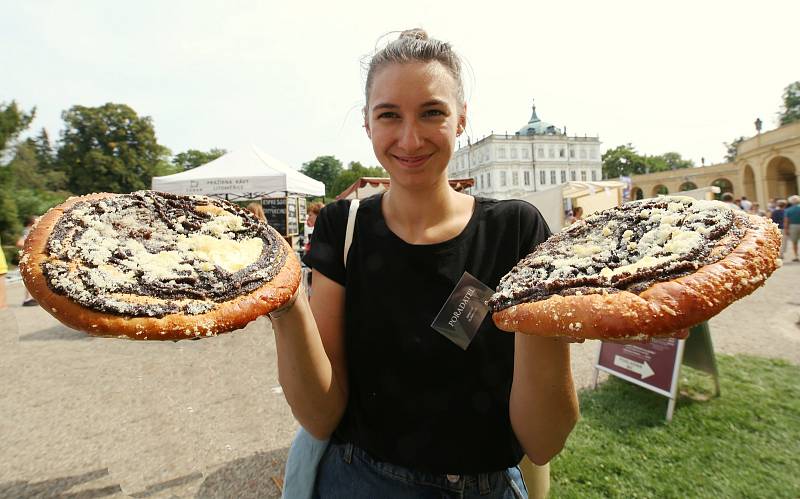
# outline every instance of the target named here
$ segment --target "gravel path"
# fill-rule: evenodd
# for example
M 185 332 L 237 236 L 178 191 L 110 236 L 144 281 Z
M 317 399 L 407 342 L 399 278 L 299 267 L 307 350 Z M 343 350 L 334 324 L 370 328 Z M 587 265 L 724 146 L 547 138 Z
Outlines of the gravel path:
M 0 310 L 0 374 L 4 383 L 0 395 L 0 497 L 263 497 L 278 496 L 277 481 L 296 425 L 278 387 L 273 334 L 267 320 L 260 319 L 241 331 L 206 340 L 171 343 L 149 343 L 93 338 L 66 328 L 37 307 L 19 307 L 23 292 L 20 282 L 8 286 L 9 309 Z M 800 263 L 787 263 L 755 294 L 736 303 L 710 322 L 715 351 L 732 354 L 744 353 L 781 358 L 800 364 Z M 578 388 L 591 385 L 597 341 L 572 346 L 574 375 Z

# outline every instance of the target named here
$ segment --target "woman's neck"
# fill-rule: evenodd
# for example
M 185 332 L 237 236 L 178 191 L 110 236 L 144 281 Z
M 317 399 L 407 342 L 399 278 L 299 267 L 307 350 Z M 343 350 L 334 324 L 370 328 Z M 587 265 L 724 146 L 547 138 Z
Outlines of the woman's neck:
M 463 230 L 472 215 L 474 200 L 471 196 L 455 192 L 446 181 L 428 189 L 410 190 L 398 185 L 390 188 L 383 196 L 382 209 L 387 226 L 400 238 L 412 244 L 432 244 L 444 241 L 456 236 Z

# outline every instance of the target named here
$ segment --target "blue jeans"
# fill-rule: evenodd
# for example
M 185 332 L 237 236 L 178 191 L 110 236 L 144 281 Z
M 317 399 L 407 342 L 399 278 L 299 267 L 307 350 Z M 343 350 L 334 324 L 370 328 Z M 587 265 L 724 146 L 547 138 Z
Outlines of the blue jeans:
M 421 472 L 375 460 L 363 450 L 351 444 L 332 441 L 321 460 L 318 470 L 314 494 L 314 498 L 372 499 L 376 498 L 385 499 L 425 498 L 436 499 L 450 498 L 511 499 L 527 499 L 527 491 L 520 472 L 516 466 L 503 471 L 473 475 L 449 475 Z

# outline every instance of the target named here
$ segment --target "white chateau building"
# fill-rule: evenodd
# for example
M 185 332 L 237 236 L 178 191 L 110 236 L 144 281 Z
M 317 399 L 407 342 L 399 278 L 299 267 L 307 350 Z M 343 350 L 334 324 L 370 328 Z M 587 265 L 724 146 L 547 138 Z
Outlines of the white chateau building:
M 521 198 L 529 192 L 545 190 L 570 181 L 602 181 L 602 174 L 599 137 L 568 137 L 564 131 L 539 119 L 534 104 L 532 115 L 528 123 L 513 135 L 494 133 L 474 143 L 457 149 L 448 165 L 449 178 L 475 178 L 475 186 L 469 191 L 473 194 L 498 199 Z

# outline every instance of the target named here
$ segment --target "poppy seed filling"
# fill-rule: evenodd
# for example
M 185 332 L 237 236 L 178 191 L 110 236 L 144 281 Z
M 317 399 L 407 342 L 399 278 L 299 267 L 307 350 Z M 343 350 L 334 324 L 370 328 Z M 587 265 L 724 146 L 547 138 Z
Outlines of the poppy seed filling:
M 152 191 L 139 191 L 133 193 L 77 203 L 64 212 L 52 230 L 46 245 L 47 259 L 41 266 L 50 288 L 87 308 L 111 314 L 145 317 L 159 317 L 177 313 L 196 315 L 211 311 L 220 303 L 255 290 L 276 276 L 286 260 L 286 250 L 274 231 L 258 221 L 253 214 L 231 203 L 202 196 L 181 196 Z
M 537 247 L 535 251 L 520 261 L 501 281 L 489 304 L 494 312 L 522 303 L 543 300 L 553 295 L 609 294 L 625 290 L 638 294 L 655 284 L 689 274 L 728 255 L 739 243 L 749 225 L 747 216 L 715 201 L 700 201 L 685 197 L 662 197 L 627 203 L 619 207 L 597 212 L 559 232 Z

